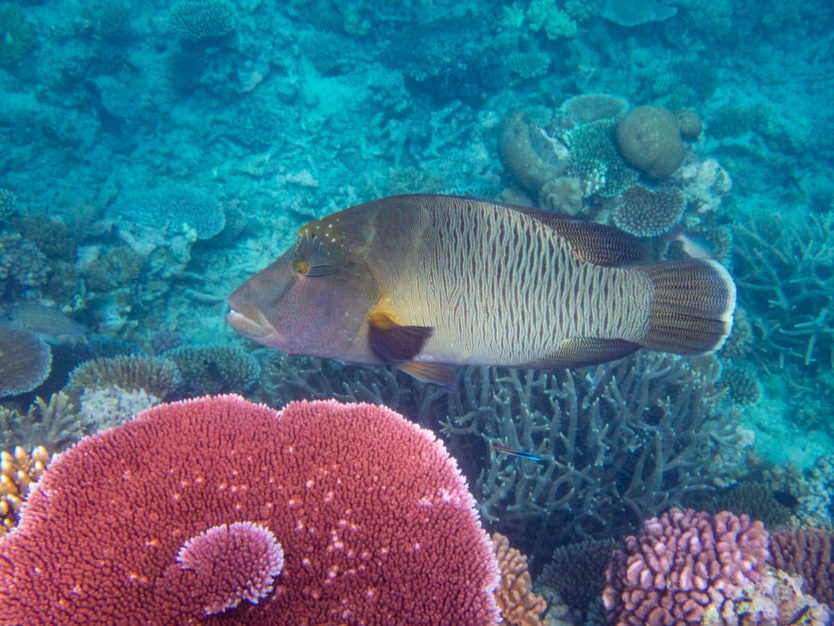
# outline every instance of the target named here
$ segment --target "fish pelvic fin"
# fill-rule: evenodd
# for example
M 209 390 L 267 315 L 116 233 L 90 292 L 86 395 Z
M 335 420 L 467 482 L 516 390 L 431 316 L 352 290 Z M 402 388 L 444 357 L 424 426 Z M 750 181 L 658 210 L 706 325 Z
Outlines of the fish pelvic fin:
M 652 299 L 647 332 L 640 342 L 641 346 L 654 350 L 685 354 L 707 353 L 719 349 L 731 332 L 736 301 L 736 286 L 728 271 L 719 263 L 713 260 L 694 259 L 662 262 L 635 268 L 647 275 L 653 282 L 655 292 Z
M 400 325 L 390 313 L 380 309 L 370 311 L 368 318 L 368 338 L 371 349 L 384 361 L 388 363 L 399 363 L 413 360 L 419 354 L 426 342 L 434 332 L 432 327 Z

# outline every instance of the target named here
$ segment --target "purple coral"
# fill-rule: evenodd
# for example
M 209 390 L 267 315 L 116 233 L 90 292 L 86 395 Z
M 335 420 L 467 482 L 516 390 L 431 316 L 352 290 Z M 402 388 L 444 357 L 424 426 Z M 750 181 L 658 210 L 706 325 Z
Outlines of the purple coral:
M 639 536 L 628 536 L 625 550 L 615 550 L 606 572 L 607 583 L 603 596 L 609 623 L 662 625 L 683 624 L 701 624 L 708 612 L 718 615 L 735 615 L 734 601 L 739 599 L 742 588 L 761 579 L 768 553 L 768 534 L 759 520 L 752 522 L 747 515 L 738 516 L 726 511 L 714 514 L 674 508 L 660 516 L 646 521 Z
M 194 573 L 193 588 L 201 597 L 206 615 L 213 615 L 235 607 L 244 599 L 255 604 L 272 592 L 272 580 L 281 573 L 284 564 L 283 550 L 270 530 L 250 522 L 238 522 L 229 525 L 223 524 L 212 527 L 185 542 L 177 556 L 181 568 Z

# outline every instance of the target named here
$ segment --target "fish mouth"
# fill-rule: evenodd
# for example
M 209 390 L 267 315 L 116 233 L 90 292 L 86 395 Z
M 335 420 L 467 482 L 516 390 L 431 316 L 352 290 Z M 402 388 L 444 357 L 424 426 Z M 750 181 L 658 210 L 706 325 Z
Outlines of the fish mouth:
M 244 336 L 258 341 L 262 341 L 268 338 L 277 336 L 279 334 L 260 311 L 254 311 L 252 315 L 247 315 L 232 308 L 226 316 L 227 323 L 235 330 Z

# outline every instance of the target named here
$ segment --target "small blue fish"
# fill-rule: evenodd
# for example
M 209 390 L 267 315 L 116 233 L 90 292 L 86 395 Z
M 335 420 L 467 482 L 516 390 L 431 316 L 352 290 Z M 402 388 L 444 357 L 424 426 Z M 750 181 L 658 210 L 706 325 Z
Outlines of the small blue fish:
M 495 451 L 501 453 L 536 462 L 544 462 L 544 459 L 533 453 L 516 449 L 493 442 L 492 446 Z

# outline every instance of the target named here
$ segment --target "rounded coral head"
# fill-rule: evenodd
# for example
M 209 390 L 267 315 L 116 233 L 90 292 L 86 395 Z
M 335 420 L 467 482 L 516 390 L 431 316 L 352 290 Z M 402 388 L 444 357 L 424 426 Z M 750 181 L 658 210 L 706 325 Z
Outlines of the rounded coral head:
M 680 135 L 678 120 L 673 113 L 661 106 L 643 105 L 630 110 L 617 122 L 616 133 L 617 145 L 622 155 L 629 163 L 649 176 L 656 179 L 668 178 L 682 164 L 685 154 L 684 145 Z
M 495 559 L 458 467 L 434 436 L 386 408 L 330 402 L 292 403 L 279 413 L 235 396 L 219 396 L 157 406 L 121 426 L 83 440 L 53 462 L 30 497 L 18 528 L 0 541 L 0 623 L 211 623 L 266 624 L 418 622 L 423 623 L 489 624 L 498 622 L 494 593 L 498 575 Z

